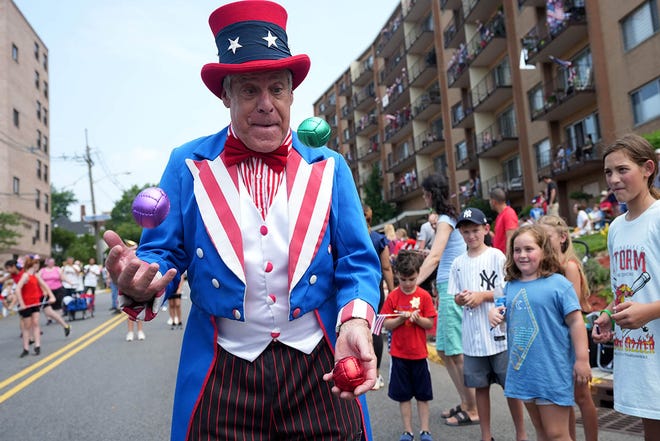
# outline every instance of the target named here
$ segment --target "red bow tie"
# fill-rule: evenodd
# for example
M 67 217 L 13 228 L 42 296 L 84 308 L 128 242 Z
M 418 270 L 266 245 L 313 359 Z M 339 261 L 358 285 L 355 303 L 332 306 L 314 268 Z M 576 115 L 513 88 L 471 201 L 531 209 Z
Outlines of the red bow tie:
M 240 163 L 252 157 L 259 158 L 274 171 L 278 173 L 282 171 L 286 164 L 288 153 L 288 145 L 284 144 L 272 152 L 264 153 L 251 150 L 239 139 L 230 134 L 227 138 L 225 144 L 223 161 L 227 167 Z

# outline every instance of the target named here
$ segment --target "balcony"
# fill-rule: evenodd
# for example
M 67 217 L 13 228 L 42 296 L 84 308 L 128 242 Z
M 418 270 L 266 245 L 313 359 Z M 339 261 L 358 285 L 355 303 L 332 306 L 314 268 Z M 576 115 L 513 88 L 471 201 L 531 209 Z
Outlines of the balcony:
M 444 147 L 444 140 L 442 134 L 429 130 L 427 133 L 419 135 L 414 139 L 414 144 L 415 152 L 419 154 L 430 154 L 434 153 L 438 151 Z
M 559 70 L 558 73 L 552 80 L 550 91 L 546 96 L 544 106 L 533 111 L 531 116 L 533 121 L 539 120 L 546 121 L 560 121 L 568 117 L 581 109 L 595 106 L 597 103 L 597 97 L 593 80 L 593 72 L 591 66 L 577 66 Z
M 403 16 L 404 21 L 418 21 L 422 19 L 431 9 L 431 0 L 409 0 L 407 3 L 407 9 L 404 5 Z
M 408 84 L 407 80 L 399 79 L 399 81 L 387 88 L 386 94 L 383 98 L 382 103 L 382 107 L 383 111 L 393 111 L 390 109 L 399 109 L 409 102 Z
M 579 160 L 575 154 L 575 147 L 566 153 L 566 160 L 562 162 L 546 160 L 544 164 L 540 165 L 537 170 L 537 175 L 539 182 L 544 175 L 555 177 L 559 181 L 569 180 L 589 174 L 593 173 L 602 172 L 602 155 L 603 151 L 606 146 L 599 142 L 594 144 L 593 150 L 589 155 L 585 154 L 584 146 L 580 147 L 581 153 Z
M 448 87 L 461 88 L 466 88 L 469 84 L 469 80 L 467 58 L 467 48 L 462 51 L 456 52 L 450 61 L 449 67 L 447 73 Z
M 353 120 L 353 113 L 350 102 L 341 107 L 341 119 L 348 120 Z
M 421 121 L 427 120 L 434 115 L 441 111 L 441 99 L 439 90 L 432 89 L 431 91 L 425 93 L 419 97 L 412 103 L 413 115 L 416 120 Z
M 484 22 L 491 17 L 501 1 L 489 0 L 463 0 L 463 13 L 466 22 L 476 22 L 477 20 Z
M 427 50 L 428 47 L 432 45 L 434 35 L 432 21 L 430 20 L 426 20 L 421 24 L 414 27 L 406 36 L 406 50 L 410 53 L 422 53 Z
M 388 86 L 396 81 L 396 78 L 401 76 L 402 68 L 405 68 L 405 52 L 402 47 L 397 53 L 393 55 L 389 58 L 385 60 L 385 64 L 383 68 L 379 73 L 380 83 Z
M 372 87 L 368 86 L 357 92 L 359 93 L 353 95 L 353 109 L 356 110 L 365 111 L 369 108 L 374 104 L 375 93 Z
M 357 122 L 356 120 L 355 132 L 357 136 L 369 136 L 373 134 L 378 131 L 378 123 L 376 113 L 372 113 L 367 115 L 363 115 Z
M 342 133 L 343 141 L 344 144 L 351 143 L 354 141 L 355 137 L 355 132 L 354 128 L 349 125 Z
M 462 7 L 462 1 L 460 0 L 441 0 L 441 1 L 440 5 L 442 10 L 448 9 L 455 10 L 456 10 Z
M 373 80 L 373 61 L 371 57 L 366 60 L 360 62 L 359 67 L 353 79 L 353 86 L 363 86 L 369 82 Z
M 422 188 L 417 177 L 416 171 L 414 168 L 405 173 L 402 173 L 397 177 L 396 182 L 393 182 L 390 188 L 390 200 L 398 202 L 420 197 L 422 192 Z
M 546 7 L 547 5 L 547 0 L 518 0 L 518 4 L 519 8 L 526 7 L 524 6 L 539 7 Z
M 318 110 L 318 114 L 321 115 L 331 115 L 335 113 L 336 113 L 336 99 L 326 99 L 319 104 Z
M 469 137 L 464 141 L 456 144 L 455 149 L 456 166 L 457 170 L 465 169 L 470 170 L 478 169 L 478 158 L 476 152 L 476 139 L 474 135 Z
M 376 54 L 381 57 L 387 58 L 396 51 L 396 49 L 404 45 L 403 22 L 401 14 L 399 14 L 391 19 L 382 30 L 376 49 Z
M 444 42 L 444 46 L 446 49 L 450 48 L 454 48 L 458 49 L 461 43 L 465 43 L 466 38 L 465 33 L 465 28 L 463 19 L 460 11 L 455 11 L 453 15 L 452 21 L 447 26 L 443 32 Z
M 461 101 L 453 106 L 452 106 L 451 110 L 452 128 L 474 128 L 474 111 L 471 100 L 472 100 L 471 96 L 469 93 L 466 97 L 465 102 Z
M 484 79 L 479 82 L 470 92 L 475 112 L 492 112 L 499 108 L 512 98 L 512 88 L 510 68 L 508 62 L 489 72 Z
M 547 61 L 550 55 L 559 56 L 566 53 L 580 41 L 586 38 L 588 34 L 587 27 L 587 20 L 584 7 L 569 7 L 570 2 L 566 2 L 566 18 L 562 21 L 558 21 L 551 24 L 545 22 L 538 24 L 527 33 L 522 39 L 522 46 L 527 52 L 526 60 L 527 64 L 533 64 Z
M 339 86 L 338 96 L 351 96 L 352 94 L 352 88 L 350 83 L 346 80 L 344 80 Z
M 496 122 L 483 131 L 477 134 L 476 139 L 477 141 L 476 148 L 477 156 L 485 158 L 496 158 L 514 149 L 518 146 L 518 136 L 516 124 L 513 118 L 501 118 Z
M 512 196 L 512 193 L 518 193 L 524 191 L 524 181 L 522 176 L 516 176 L 508 177 L 503 174 L 501 174 L 486 180 L 485 185 L 487 194 L 495 188 L 502 188 L 506 190 L 508 196 Z
M 401 146 L 393 147 L 393 151 L 391 155 L 388 155 L 387 168 L 387 173 L 398 173 L 414 165 L 415 163 L 415 152 L 412 146 L 408 143 L 404 143 Z
M 396 111 L 395 114 L 388 114 L 385 116 L 388 122 L 387 126 L 385 128 L 385 142 L 395 144 L 401 141 L 412 132 L 412 121 L 413 117 L 409 106 L 407 106 L 402 109 Z
M 370 141 L 365 145 L 358 148 L 358 161 L 370 161 L 380 157 L 380 146 L 378 142 Z
M 506 52 L 506 31 L 504 25 L 504 14 L 497 14 L 493 19 L 481 27 L 474 37 L 468 43 L 468 54 L 467 64 L 473 67 L 488 67 L 501 55 Z
M 423 58 L 419 60 L 409 68 L 408 75 L 410 86 L 423 86 L 427 84 L 435 78 L 437 78 L 437 64 L 435 51 L 431 51 Z

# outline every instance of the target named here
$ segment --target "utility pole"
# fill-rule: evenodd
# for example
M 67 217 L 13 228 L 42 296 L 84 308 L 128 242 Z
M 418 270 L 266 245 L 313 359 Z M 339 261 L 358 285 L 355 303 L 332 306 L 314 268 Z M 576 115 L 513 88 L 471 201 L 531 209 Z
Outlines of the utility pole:
M 99 223 L 97 217 L 94 192 L 93 181 L 92 168 L 94 164 L 91 156 L 88 138 L 87 129 L 85 129 L 86 148 L 84 160 L 87 164 L 91 198 L 92 212 L 92 222 L 94 233 L 94 240 L 96 252 L 96 262 L 100 265 L 103 261 L 102 246 L 100 238 Z

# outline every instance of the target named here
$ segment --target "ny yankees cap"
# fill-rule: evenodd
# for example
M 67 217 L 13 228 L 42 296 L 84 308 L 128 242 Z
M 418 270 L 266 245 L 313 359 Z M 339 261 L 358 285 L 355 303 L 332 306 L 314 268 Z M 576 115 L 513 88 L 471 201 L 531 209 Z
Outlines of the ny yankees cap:
M 458 228 L 462 223 L 468 222 L 479 225 L 484 225 L 489 224 L 483 212 L 477 208 L 468 207 L 462 211 L 457 221 L 456 227 Z

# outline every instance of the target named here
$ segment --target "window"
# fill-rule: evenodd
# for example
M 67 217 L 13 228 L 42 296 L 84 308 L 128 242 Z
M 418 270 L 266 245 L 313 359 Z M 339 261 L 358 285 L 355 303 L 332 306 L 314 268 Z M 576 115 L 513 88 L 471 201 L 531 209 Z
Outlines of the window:
M 43 113 L 43 122 L 47 127 L 48 123 L 48 111 L 44 106 Z
M 35 85 L 36 89 L 39 89 L 40 87 L 40 75 L 38 71 L 35 71 Z
M 43 198 L 44 210 L 45 212 L 49 212 L 49 198 L 48 194 L 44 194 Z
M 48 98 L 48 82 L 44 81 L 44 95 L 47 100 Z
M 18 110 L 17 109 L 13 109 L 13 122 L 15 127 L 19 128 L 20 126 L 20 115 Z
M 588 135 L 591 135 L 593 143 L 601 139 L 598 115 L 597 113 L 593 113 L 584 118 L 569 125 L 565 128 L 566 138 L 566 145 L 570 151 L 574 151 L 577 146 L 584 146 L 587 140 Z
M 521 168 L 520 157 L 517 155 L 503 162 L 503 167 L 505 174 L 506 179 L 510 187 L 519 187 L 519 185 L 512 185 L 516 182 L 519 182 L 518 178 L 522 177 L 522 172 Z
M 512 138 L 517 137 L 517 128 L 515 116 L 515 112 L 513 106 L 503 112 L 497 117 L 500 133 L 503 137 L 508 138 Z
M 45 153 L 48 153 L 48 138 L 49 137 L 45 136 L 43 138 L 43 148 Z
M 45 242 L 49 242 L 49 226 L 50 225 L 46 224 L 44 226 L 44 240 Z
M 37 209 L 40 209 L 41 205 L 41 194 L 40 190 L 37 189 L 36 192 L 35 200 L 35 204 Z
M 627 51 L 635 47 L 653 35 L 659 29 L 658 18 L 658 13 L 656 0 L 649 0 L 643 4 L 622 20 L 621 24 L 623 37 L 624 49 Z
M 37 103 L 36 109 L 37 107 L 36 113 L 37 119 L 40 120 L 41 120 L 41 111 L 42 107 L 40 101 L 37 100 L 36 105 Z
M 48 55 L 45 53 L 44 52 L 43 59 L 43 66 L 46 71 L 48 71 Z
M 43 167 L 43 173 L 44 181 L 47 182 L 49 181 L 49 178 L 48 173 L 49 169 L 47 164 L 44 164 Z
M 41 160 L 37 160 L 37 176 L 40 180 L 42 176 L 42 164 Z
M 33 240 L 33 244 L 34 244 L 41 239 L 41 233 L 40 222 L 37 221 L 35 225 L 35 234 L 32 240 Z
M 536 157 L 536 161 L 537 169 L 541 169 L 550 166 L 552 161 L 552 154 L 550 142 L 548 138 L 547 138 L 534 145 Z
M 38 128 L 37 131 L 37 137 L 36 144 L 38 149 L 41 150 L 42 142 L 42 134 L 40 130 Z
M 468 152 L 467 145 L 465 141 L 462 141 L 457 144 L 456 145 L 456 160 L 458 163 L 462 163 L 464 161 L 468 159 Z
M 20 178 L 16 177 L 14 177 L 13 180 L 13 188 L 12 190 L 14 194 L 18 195 L 20 192 Z
M 12 59 L 16 62 L 18 62 L 19 51 L 17 46 L 14 44 L 12 44 Z
M 540 112 L 544 111 L 544 100 L 542 87 L 541 83 L 528 92 L 528 96 L 530 112 L 532 117 L 536 116 Z
M 34 51 L 35 59 L 38 60 L 39 60 L 39 55 L 40 47 L 38 43 L 36 41 L 34 44 Z
M 631 93 L 631 99 L 633 110 L 634 123 L 638 125 L 660 116 L 660 80 L 656 79 Z

